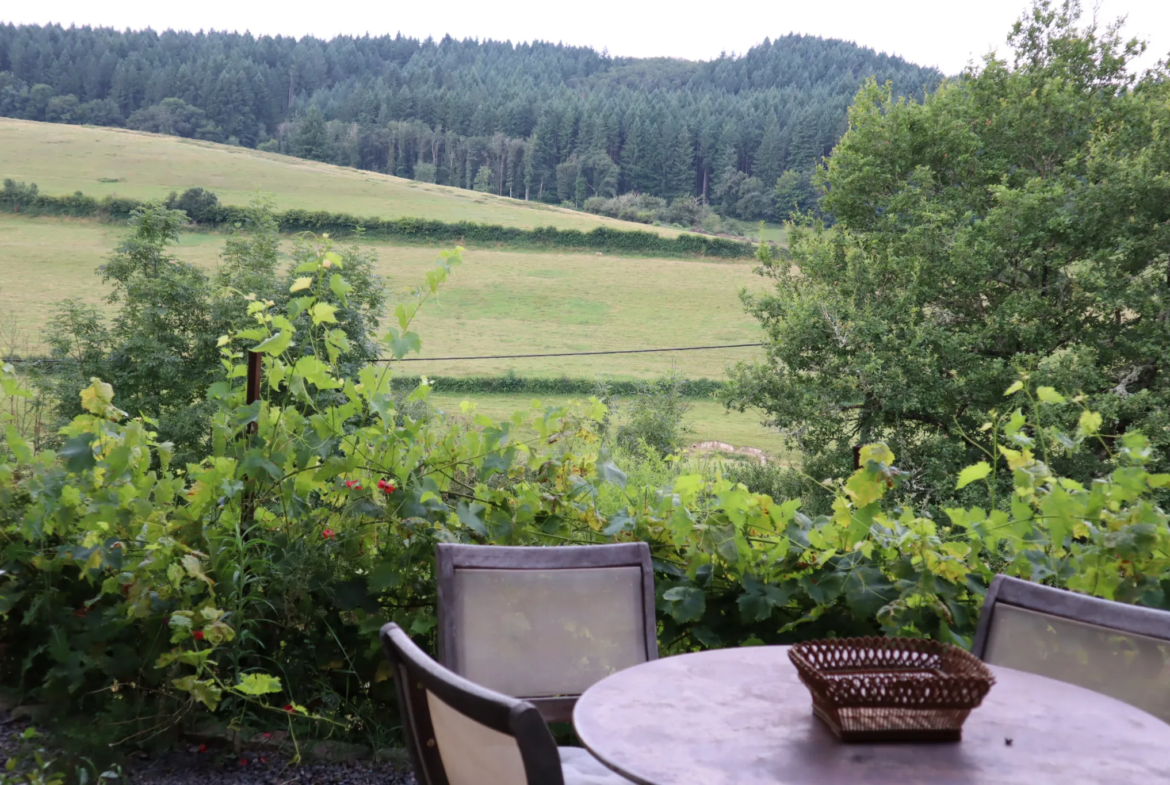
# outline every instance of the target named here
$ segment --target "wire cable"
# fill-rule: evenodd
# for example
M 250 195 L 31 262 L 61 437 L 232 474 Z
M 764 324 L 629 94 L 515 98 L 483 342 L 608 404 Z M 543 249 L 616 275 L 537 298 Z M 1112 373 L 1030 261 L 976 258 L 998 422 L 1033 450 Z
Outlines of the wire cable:
M 399 358 L 400 362 L 439 362 L 541 358 L 656 353 L 732 349 L 764 346 L 764 343 L 745 343 L 741 344 L 697 346 L 662 348 L 593 351 L 479 356 L 437 357 L 433 358 L 423 357 Z M 43 363 L 48 364 L 76 362 L 73 358 L 7 358 L 0 361 L 6 363 Z M 381 358 L 373 361 L 383 363 L 395 361 L 391 358 Z
M 426 357 L 400 358 L 401 362 L 412 362 L 465 361 L 499 359 L 516 359 L 585 356 L 611 355 L 689 351 L 712 350 L 754 347 L 762 346 L 762 343 L 747 343 L 745 344 L 681 347 L 645 349 L 617 350 L 577 352 L 549 353 L 506 355 L 450 357 L 424 358 Z M 384 358 L 375 362 L 392 362 L 392 359 Z

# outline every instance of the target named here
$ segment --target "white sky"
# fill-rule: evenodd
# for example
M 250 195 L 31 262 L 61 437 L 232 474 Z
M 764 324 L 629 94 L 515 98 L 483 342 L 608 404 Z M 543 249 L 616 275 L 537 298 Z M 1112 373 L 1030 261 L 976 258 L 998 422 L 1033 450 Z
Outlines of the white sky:
M 749 0 L 657 0 L 588 0 L 584 3 L 549 0 L 446 0 L 442 2 L 373 2 L 369 0 L 332 0 L 328 3 L 239 0 L 200 0 L 196 2 L 159 2 L 155 0 L 7 0 L 0 4 L 0 22 L 55 23 L 127 28 L 249 30 L 255 34 L 316 35 L 401 33 L 413 37 L 487 38 L 517 41 L 537 39 L 592 46 L 620 56 L 665 56 L 710 60 L 724 51 L 741 53 L 763 39 L 793 32 L 848 40 L 953 74 L 994 47 L 1002 50 L 1010 26 L 1029 5 L 1028 0 Z M 1086 13 L 1106 22 L 1126 15 L 1125 34 L 1148 40 L 1151 50 L 1138 65 L 1146 68 L 1170 53 L 1170 0 L 1085 0 Z

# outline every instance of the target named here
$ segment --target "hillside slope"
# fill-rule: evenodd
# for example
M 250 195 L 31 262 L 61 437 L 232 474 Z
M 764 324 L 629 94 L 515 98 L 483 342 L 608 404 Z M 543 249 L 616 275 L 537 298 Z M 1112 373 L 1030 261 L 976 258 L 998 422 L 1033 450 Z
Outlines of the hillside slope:
M 156 198 L 194 186 L 209 188 L 227 204 L 246 204 L 258 190 L 274 194 L 280 209 L 300 208 L 388 218 L 414 216 L 450 222 L 463 220 L 530 229 L 542 226 L 586 230 L 601 226 L 631 230 L 649 230 L 676 237 L 678 230 L 654 227 L 451 187 L 416 182 L 397 177 L 203 141 L 118 129 L 0 119 L 0 177 L 36 183 L 44 193 L 61 194 L 79 191 L 96 196 L 114 194 L 142 199 Z

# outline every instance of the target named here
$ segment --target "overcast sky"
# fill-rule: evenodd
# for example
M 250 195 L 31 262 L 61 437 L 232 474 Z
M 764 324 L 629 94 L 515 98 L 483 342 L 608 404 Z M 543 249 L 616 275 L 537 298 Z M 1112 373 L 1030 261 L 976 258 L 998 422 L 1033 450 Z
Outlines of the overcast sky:
M 256 2 L 252 0 L 203 0 L 177 3 L 152 0 L 8 0 L 0 5 L 0 22 L 57 23 L 124 28 L 250 30 L 253 34 L 316 35 L 401 33 L 416 38 L 451 36 L 520 41 L 537 39 L 591 46 L 621 56 L 663 56 L 710 60 L 725 51 L 741 53 L 762 40 L 794 32 L 848 40 L 953 74 L 991 49 L 1001 48 L 1011 25 L 1029 4 L 1027 0 L 883 0 L 673 0 L 587 0 L 583 2 L 551 2 L 547 0 L 446 0 L 442 2 L 372 2 L 368 0 L 332 0 L 328 2 Z M 1170 53 L 1170 0 L 1097 0 L 1097 18 L 1106 22 L 1126 15 L 1126 34 L 1146 39 L 1152 49 L 1139 65 L 1148 66 Z M 1094 0 L 1085 1 L 1087 15 L 1093 14 Z

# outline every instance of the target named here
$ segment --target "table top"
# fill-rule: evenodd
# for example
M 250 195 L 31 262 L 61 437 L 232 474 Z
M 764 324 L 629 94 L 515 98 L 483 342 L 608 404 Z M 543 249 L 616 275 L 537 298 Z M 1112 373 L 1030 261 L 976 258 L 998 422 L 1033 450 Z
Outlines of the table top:
M 812 714 L 811 697 L 788 658 L 788 647 L 749 647 L 688 654 L 651 661 L 617 673 L 592 686 L 579 700 L 574 711 L 574 727 L 585 746 L 606 765 L 640 785 L 873 785 L 889 783 L 900 785 L 967 785 L 1057 782 L 1066 785 L 1085 783 L 1170 783 L 1170 725 L 1138 709 L 1083 688 L 1011 669 L 991 666 L 997 684 L 965 721 L 962 742 L 927 744 L 843 744 Z

